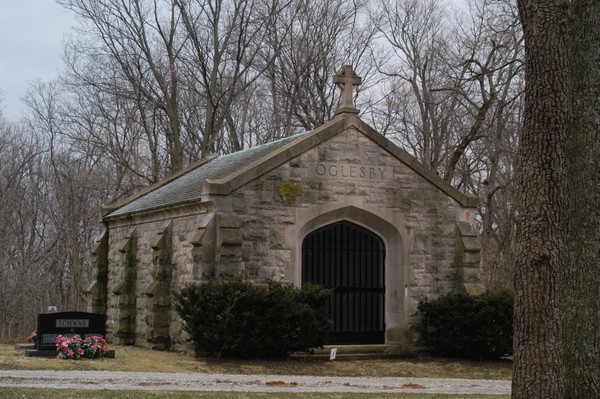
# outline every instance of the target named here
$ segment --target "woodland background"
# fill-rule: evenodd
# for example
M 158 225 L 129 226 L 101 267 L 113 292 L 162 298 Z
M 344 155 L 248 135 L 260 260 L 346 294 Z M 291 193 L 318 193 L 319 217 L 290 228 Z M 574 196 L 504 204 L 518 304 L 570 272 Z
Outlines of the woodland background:
M 28 112 L 20 121 L 9 120 L 0 114 L 0 339 L 28 335 L 35 326 L 35 314 L 54 304 L 60 309 L 85 309 L 86 291 L 94 277 L 90 250 L 101 229 L 101 205 L 122 199 L 211 154 L 225 154 L 312 129 L 333 118 L 340 95 L 331 78 L 345 64 L 351 64 L 363 80 L 355 99 L 364 121 L 416 157 L 429 168 L 462 191 L 476 194 L 481 200 L 475 221 L 481 234 L 483 279 L 488 290 L 511 289 L 519 160 L 517 156 L 523 112 L 523 38 L 516 5 L 512 0 L 473 0 L 462 2 L 435 0 L 332 0 L 325 2 L 313 0 L 57 0 L 78 16 L 79 25 L 64 47 L 64 71 L 57 81 L 34 81 L 24 99 Z

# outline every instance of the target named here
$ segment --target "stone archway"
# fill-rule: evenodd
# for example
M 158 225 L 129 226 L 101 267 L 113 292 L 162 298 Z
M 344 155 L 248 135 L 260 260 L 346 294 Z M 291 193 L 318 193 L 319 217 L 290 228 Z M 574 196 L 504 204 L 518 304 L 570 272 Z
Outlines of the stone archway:
M 348 221 L 339 221 L 310 232 L 302 241 L 302 284 L 315 283 L 334 291 L 327 306 L 328 314 L 333 323 L 329 338 L 329 344 L 380 344 L 385 342 L 385 248 L 382 240 L 369 230 Z
M 297 214 L 297 223 L 287 227 L 285 234 L 287 248 L 292 248 L 290 268 L 286 270 L 286 277 L 300 287 L 302 283 L 302 242 L 307 235 L 316 230 L 336 222 L 345 221 L 353 223 L 366 229 L 380 238 L 385 249 L 384 269 L 385 281 L 384 319 L 385 325 L 385 344 L 405 346 L 412 343 L 409 325 L 410 310 L 408 309 L 407 296 L 408 287 L 407 283 L 410 279 L 410 271 L 405 267 L 407 263 L 407 252 L 405 238 L 408 234 L 405 230 L 402 216 L 389 210 L 368 206 L 359 207 L 353 204 L 352 198 L 347 197 L 348 205 L 342 206 L 311 207 L 300 210 Z

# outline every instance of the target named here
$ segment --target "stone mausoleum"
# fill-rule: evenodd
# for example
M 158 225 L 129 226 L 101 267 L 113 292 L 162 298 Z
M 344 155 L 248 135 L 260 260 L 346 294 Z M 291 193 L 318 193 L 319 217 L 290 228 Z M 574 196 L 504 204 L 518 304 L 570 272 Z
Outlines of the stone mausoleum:
M 333 80 L 342 90 L 341 105 L 334 119 L 317 129 L 228 155 L 211 157 L 121 203 L 104 208 L 103 221 L 106 227 L 94 250 L 98 277 L 91 288 L 92 298 L 91 311 L 107 314 L 107 336 L 112 342 L 159 349 L 184 348 L 186 338 L 180 320 L 172 307 L 172 294 L 187 284 L 212 278 L 283 279 L 299 286 L 309 281 L 336 289 L 328 308 L 333 324 L 330 341 L 335 344 L 387 344 L 406 349 L 411 344 L 410 323 L 419 299 L 456 291 L 479 292 L 479 242 L 470 222 L 477 208 L 477 198 L 459 192 L 361 120 L 353 103 L 353 87 L 361 82 L 348 65 Z

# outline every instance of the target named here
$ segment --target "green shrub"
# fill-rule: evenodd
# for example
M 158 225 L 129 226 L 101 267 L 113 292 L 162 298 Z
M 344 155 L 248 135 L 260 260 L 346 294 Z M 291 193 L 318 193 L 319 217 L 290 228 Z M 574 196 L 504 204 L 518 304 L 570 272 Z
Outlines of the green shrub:
M 328 319 L 325 306 L 331 291 L 312 285 L 308 285 L 299 289 L 290 284 L 268 280 L 263 285 L 241 280 L 212 280 L 201 284 L 192 284 L 182 289 L 180 294 L 175 296 L 175 308 L 184 322 L 184 327 L 195 347 L 196 355 L 228 356 L 246 358 L 279 358 L 286 357 L 293 352 L 311 352 L 313 348 L 322 347 L 326 341 L 331 325 Z
M 495 359 L 512 354 L 512 343 L 513 333 L 512 326 L 513 304 L 512 294 L 505 292 L 495 293 L 487 292 L 477 296 L 465 294 L 448 294 L 436 300 L 424 300 L 419 303 L 418 308 L 419 319 L 412 327 L 419 335 L 418 342 L 431 352 L 447 356 L 457 357 L 487 359 Z

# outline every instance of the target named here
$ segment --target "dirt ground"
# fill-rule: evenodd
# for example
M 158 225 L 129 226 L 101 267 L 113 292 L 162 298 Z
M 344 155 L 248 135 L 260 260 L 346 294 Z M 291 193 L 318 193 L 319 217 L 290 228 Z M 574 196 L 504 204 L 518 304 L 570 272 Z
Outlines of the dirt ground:
M 337 392 L 360 393 L 427 393 L 463 395 L 470 394 L 510 395 L 510 381 L 502 380 L 413 378 L 399 377 L 353 377 L 317 376 L 217 374 L 191 373 L 151 373 L 139 372 L 28 370 L 0 370 L 0 387 L 22 388 L 93 389 L 122 390 L 167 390 L 190 391 L 235 391 L 258 392 Z

